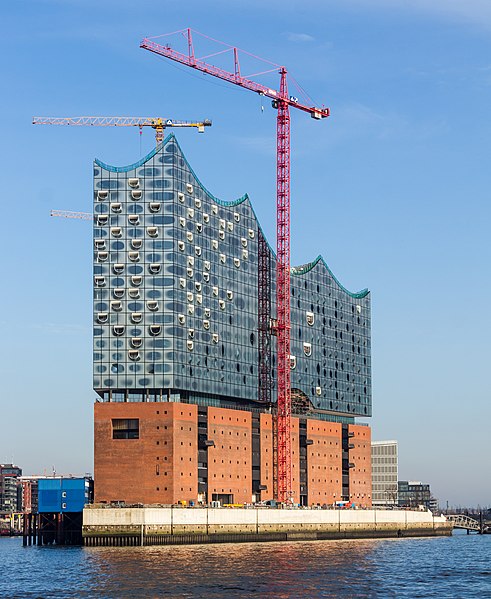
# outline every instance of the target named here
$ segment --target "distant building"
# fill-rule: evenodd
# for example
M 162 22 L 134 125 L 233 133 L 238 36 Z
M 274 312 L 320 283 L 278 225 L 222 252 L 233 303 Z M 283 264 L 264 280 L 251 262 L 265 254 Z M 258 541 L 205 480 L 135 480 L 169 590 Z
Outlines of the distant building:
M 372 505 L 381 507 L 385 507 L 398 504 L 398 443 L 394 440 L 388 441 L 372 441 L 371 446 L 372 480 Z
M 433 511 L 437 508 L 436 501 L 432 496 L 429 484 L 425 484 L 419 481 L 398 481 L 398 503 L 400 507 L 416 507 L 423 506 Z
M 19 478 L 22 474 L 22 469 L 12 464 L 0 464 L 0 512 L 19 512 L 22 508 L 22 490 L 19 482 Z

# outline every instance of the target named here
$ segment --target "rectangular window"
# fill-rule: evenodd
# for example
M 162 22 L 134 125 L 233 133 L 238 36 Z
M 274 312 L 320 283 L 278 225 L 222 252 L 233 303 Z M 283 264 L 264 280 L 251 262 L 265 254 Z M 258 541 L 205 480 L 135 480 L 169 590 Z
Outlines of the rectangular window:
M 139 439 L 139 419 L 112 419 L 113 439 Z

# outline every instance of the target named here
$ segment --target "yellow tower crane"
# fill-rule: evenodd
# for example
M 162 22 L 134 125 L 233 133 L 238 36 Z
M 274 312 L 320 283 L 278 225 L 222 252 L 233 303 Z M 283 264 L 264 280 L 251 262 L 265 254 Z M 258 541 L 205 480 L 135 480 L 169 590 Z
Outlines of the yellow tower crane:
M 149 117 L 101 117 L 82 116 L 78 117 L 33 117 L 33 125 L 54 125 L 77 126 L 96 126 L 107 127 L 111 126 L 122 127 L 139 127 L 140 131 L 144 127 L 152 127 L 156 133 L 156 141 L 157 145 L 163 141 L 164 135 L 164 130 L 169 127 L 196 127 L 200 133 L 204 132 L 205 128 L 212 125 L 211 120 L 207 119 L 200 121 L 177 121 L 177 120 Z

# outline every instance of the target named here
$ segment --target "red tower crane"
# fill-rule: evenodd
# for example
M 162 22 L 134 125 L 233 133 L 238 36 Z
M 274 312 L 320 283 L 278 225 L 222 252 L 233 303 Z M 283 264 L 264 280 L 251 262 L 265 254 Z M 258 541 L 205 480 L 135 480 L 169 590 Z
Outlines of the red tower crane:
M 289 108 L 292 107 L 308 113 L 315 119 L 329 117 L 329 108 L 310 106 L 300 103 L 297 98 L 288 95 L 287 69 L 283 66 L 273 65 L 280 76 L 280 87 L 277 91 L 241 75 L 239 57 L 240 49 L 221 43 L 227 48 L 222 52 L 216 52 L 213 56 L 229 51 L 233 54 L 234 71 L 230 72 L 196 57 L 192 34 L 189 28 L 176 33 L 185 35 L 187 42 L 187 54 L 173 49 L 169 44 L 162 45 L 147 37 L 141 42 L 140 47 L 189 67 L 255 92 L 272 99 L 273 107 L 277 109 L 277 274 L 276 290 L 277 306 L 277 386 L 278 390 L 276 424 L 277 438 L 277 500 L 282 502 L 290 500 L 292 496 L 291 421 L 290 366 L 290 119 Z

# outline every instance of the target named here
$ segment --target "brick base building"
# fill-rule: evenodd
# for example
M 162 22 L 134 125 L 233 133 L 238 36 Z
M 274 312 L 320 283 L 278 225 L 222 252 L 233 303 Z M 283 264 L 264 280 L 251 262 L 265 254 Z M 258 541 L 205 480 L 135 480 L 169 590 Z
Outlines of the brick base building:
M 223 503 L 248 503 L 273 498 L 273 420 L 270 414 L 181 403 L 154 402 L 150 403 L 95 403 L 95 502 L 123 501 L 129 504 L 174 504 L 180 501 L 199 503 L 217 500 Z M 329 504 L 345 500 L 364 508 L 371 505 L 370 428 L 362 425 L 336 423 L 305 418 L 292 418 L 292 465 L 294 502 L 304 505 Z

